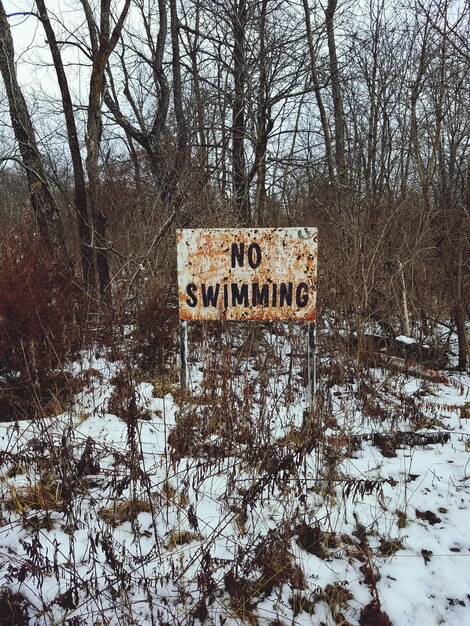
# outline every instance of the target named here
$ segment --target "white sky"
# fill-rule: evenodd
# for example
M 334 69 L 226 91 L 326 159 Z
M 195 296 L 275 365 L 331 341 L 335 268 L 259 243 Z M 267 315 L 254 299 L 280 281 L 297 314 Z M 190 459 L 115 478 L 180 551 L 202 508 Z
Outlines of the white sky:
M 58 94 L 55 73 L 51 65 L 52 61 L 46 43 L 46 39 L 43 28 L 34 15 L 28 16 L 17 15 L 10 18 L 11 29 L 14 41 L 18 75 L 21 84 L 26 90 L 44 94 Z M 65 24 L 70 25 L 71 30 L 78 27 L 82 18 L 76 9 L 76 3 L 69 2 L 69 0 L 47 0 L 46 5 L 51 15 L 56 14 Z M 35 3 L 31 0 L 24 1 L 18 0 L 4 0 L 4 6 L 7 14 L 36 11 Z M 79 54 L 78 48 L 69 46 L 62 51 L 65 61 L 69 63 L 77 63 L 83 55 Z M 65 34 L 57 31 L 58 38 L 65 38 Z M 78 67 L 76 72 L 72 72 L 78 74 Z

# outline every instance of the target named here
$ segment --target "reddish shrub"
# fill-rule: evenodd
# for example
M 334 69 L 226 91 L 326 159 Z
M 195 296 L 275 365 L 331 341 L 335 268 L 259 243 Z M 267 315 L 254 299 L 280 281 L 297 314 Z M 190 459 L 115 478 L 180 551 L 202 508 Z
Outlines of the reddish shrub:
M 362 608 L 359 621 L 360 626 L 393 626 L 389 618 L 386 613 L 381 610 L 380 601 L 376 599 L 370 602 L 370 603 Z
M 36 398 L 40 398 L 42 389 L 49 384 L 50 379 L 76 347 L 77 331 L 74 321 L 75 297 L 72 285 L 53 270 L 37 236 L 26 231 L 4 240 L 0 253 L 0 375 L 7 383 L 6 388 L 24 399 L 26 386 Z M 5 396 L 5 387 L 0 394 Z M 8 403 L 14 405 L 14 399 Z
M 153 286 L 148 289 L 145 299 L 136 313 L 134 338 L 136 342 L 135 349 L 138 365 L 147 372 L 160 372 L 167 366 L 170 355 L 174 354 L 178 321 L 177 309 L 169 290 L 159 286 Z

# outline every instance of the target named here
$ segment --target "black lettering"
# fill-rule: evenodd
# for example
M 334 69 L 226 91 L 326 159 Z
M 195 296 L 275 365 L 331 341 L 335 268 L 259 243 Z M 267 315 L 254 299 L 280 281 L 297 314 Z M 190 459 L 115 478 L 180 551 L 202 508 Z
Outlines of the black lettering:
M 238 243 L 232 243 L 231 250 L 231 267 L 234 268 L 237 262 L 240 267 L 243 267 L 244 263 L 244 249 L 245 243 L 236 244 Z
M 226 283 L 223 285 L 224 297 L 224 309 L 227 309 L 228 307 L 229 302 L 228 301 L 228 286 Z
M 197 298 L 195 294 L 197 290 L 197 286 L 193 283 L 189 283 L 186 288 L 186 291 L 189 297 L 190 298 L 186 300 L 187 305 L 191 307 L 195 307 L 197 304 Z
M 268 307 L 269 303 L 269 288 L 268 284 L 262 285 L 261 290 L 258 283 L 253 283 L 252 288 L 252 305 L 257 307 L 258 303 L 264 307 Z
M 232 306 L 236 306 L 237 304 L 242 305 L 246 307 L 248 306 L 248 284 L 242 284 L 240 289 L 236 283 L 232 283 L 231 287 L 232 295 Z
M 272 306 L 275 307 L 277 306 L 277 284 L 273 283 L 272 286 Z
M 259 244 L 255 243 L 251 243 L 248 248 L 248 262 L 251 268 L 254 269 L 260 265 L 261 261 L 261 250 Z
M 286 287 L 286 283 L 280 283 L 280 291 L 279 306 L 282 307 L 285 303 L 288 307 L 292 305 L 293 283 L 289 282 Z
M 296 289 L 296 295 L 295 299 L 297 307 L 305 307 L 309 300 L 308 287 L 306 283 L 299 283 Z
M 203 283 L 201 286 L 203 303 L 204 307 L 212 306 L 216 308 L 220 289 L 220 285 L 218 283 L 215 288 L 210 285 L 206 288 L 206 284 Z

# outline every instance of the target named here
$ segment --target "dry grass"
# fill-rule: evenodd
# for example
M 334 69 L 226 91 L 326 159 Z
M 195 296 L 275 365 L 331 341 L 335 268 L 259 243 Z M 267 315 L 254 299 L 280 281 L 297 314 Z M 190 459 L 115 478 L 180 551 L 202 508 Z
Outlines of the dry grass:
M 178 546 L 186 545 L 194 541 L 203 541 L 204 537 L 199 533 L 194 532 L 187 530 L 173 530 L 169 535 L 166 545 L 167 549 L 174 549 Z
M 4 506 L 11 511 L 20 512 L 29 509 L 49 511 L 50 510 L 60 510 L 62 503 L 62 495 L 60 483 L 53 475 L 45 475 L 35 484 L 22 487 L 18 489 L 12 485 L 10 487 L 10 497 L 5 499 Z
M 107 523 L 114 527 L 118 526 L 128 521 L 134 521 L 140 513 L 145 512 L 150 513 L 152 509 L 150 503 L 140 499 L 130 499 L 117 503 L 116 501 L 112 506 L 103 508 L 98 511 L 98 516 Z
M 399 539 L 389 539 L 381 538 L 379 548 L 379 552 L 381 556 L 387 557 L 395 555 L 399 550 L 404 549 L 404 543 Z

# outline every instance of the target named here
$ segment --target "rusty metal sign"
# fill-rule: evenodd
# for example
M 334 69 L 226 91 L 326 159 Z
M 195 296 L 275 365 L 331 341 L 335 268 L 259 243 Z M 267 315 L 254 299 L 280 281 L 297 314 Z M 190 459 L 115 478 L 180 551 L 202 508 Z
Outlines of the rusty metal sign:
M 250 229 L 202 229 L 177 231 L 179 314 L 181 320 L 274 320 L 313 321 L 316 316 L 317 247 L 317 228 L 254 228 Z

